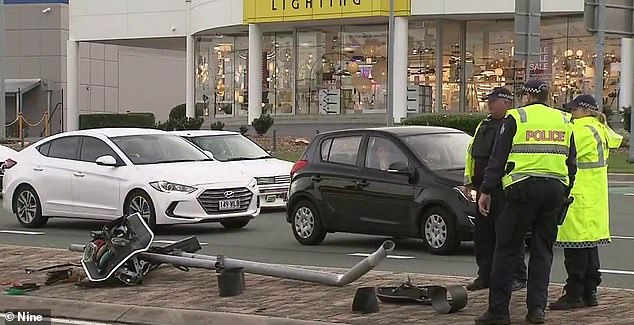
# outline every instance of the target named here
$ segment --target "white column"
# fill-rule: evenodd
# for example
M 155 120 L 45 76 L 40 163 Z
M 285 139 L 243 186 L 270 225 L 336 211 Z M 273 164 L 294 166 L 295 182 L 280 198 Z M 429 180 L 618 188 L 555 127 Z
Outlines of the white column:
M 254 119 L 260 117 L 262 113 L 262 49 L 262 33 L 259 25 L 250 23 L 249 28 L 248 70 L 248 124 L 251 125 Z
M 630 38 L 621 38 L 621 74 L 620 89 L 619 108 L 627 106 L 632 106 L 633 102 L 632 92 L 634 87 L 634 40 Z
M 79 86 L 79 42 L 72 40 L 67 40 L 67 94 L 66 131 L 73 131 L 79 129 Z
M 186 117 L 195 117 L 194 84 L 194 73 L 195 69 L 194 64 L 194 40 L 191 34 L 191 0 L 187 0 L 186 29 L 186 102 L 185 100 L 186 108 Z
M 395 24 L 394 57 L 394 71 L 393 78 L 394 76 L 393 103 L 393 113 L 394 123 L 400 123 L 402 119 L 407 118 L 407 92 L 408 82 L 407 78 L 408 56 L 408 19 L 405 17 L 395 17 L 394 26 Z

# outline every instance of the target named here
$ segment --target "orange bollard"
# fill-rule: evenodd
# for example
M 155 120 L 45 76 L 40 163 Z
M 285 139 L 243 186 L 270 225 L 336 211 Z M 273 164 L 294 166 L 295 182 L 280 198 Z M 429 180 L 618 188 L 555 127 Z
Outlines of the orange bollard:
M 46 112 L 44 113 L 45 131 L 45 135 L 48 136 L 50 135 L 50 130 L 49 121 L 48 112 Z

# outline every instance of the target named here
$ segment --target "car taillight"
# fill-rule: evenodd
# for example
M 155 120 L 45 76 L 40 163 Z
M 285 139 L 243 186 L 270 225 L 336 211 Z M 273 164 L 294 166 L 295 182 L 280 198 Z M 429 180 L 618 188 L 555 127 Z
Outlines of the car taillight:
M 291 170 L 291 177 L 293 177 L 295 173 L 296 173 L 303 168 L 307 167 L 308 165 L 308 161 L 306 160 L 298 160 L 293 166 Z
M 11 159 L 7 159 L 4 163 L 2 167 L 4 169 L 8 169 L 16 165 L 17 163 L 17 162 Z

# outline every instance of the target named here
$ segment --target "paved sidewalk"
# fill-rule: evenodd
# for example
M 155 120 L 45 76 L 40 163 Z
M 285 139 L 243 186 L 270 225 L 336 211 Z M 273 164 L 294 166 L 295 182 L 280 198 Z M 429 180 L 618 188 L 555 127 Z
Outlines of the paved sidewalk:
M 380 313 L 363 315 L 351 313 L 352 299 L 357 288 L 363 286 L 396 286 L 411 276 L 412 282 L 419 285 L 434 284 L 468 284 L 468 278 L 417 274 L 394 273 L 373 271 L 347 286 L 340 288 L 250 274 L 246 274 L 246 291 L 240 296 L 225 298 L 218 297 L 216 277 L 214 271 L 193 269 L 188 272 L 182 272 L 170 266 L 165 265 L 148 275 L 143 284 L 129 287 L 123 285 L 86 289 L 67 284 L 44 286 L 29 295 L 36 297 L 64 299 L 86 302 L 113 303 L 130 306 L 130 310 L 135 310 L 134 306 L 158 307 L 180 309 L 179 315 L 185 315 L 192 310 L 197 316 L 183 316 L 179 319 L 200 319 L 201 312 L 227 313 L 222 318 L 226 320 L 243 315 L 277 317 L 295 320 L 353 324 L 473 324 L 473 319 L 486 309 L 487 290 L 470 294 L 467 307 L 457 313 L 446 315 L 436 314 L 430 306 L 380 303 Z M 599 288 L 601 306 L 563 312 L 547 311 L 547 324 L 634 324 L 634 290 Z M 41 280 L 45 273 L 28 276 L 24 273 L 24 267 L 39 267 L 65 262 L 78 262 L 82 255 L 65 250 L 0 245 L 0 282 L 27 280 Z M 66 300 L 56 304 L 40 300 L 32 302 L 32 308 L 53 308 L 54 315 L 67 317 L 84 315 L 90 307 L 78 303 L 75 307 Z M 526 290 L 514 293 L 511 312 L 514 323 L 523 324 L 526 311 L 524 303 Z M 171 323 L 160 313 L 136 308 L 143 313 L 136 315 L 154 324 L 162 317 L 161 323 Z M 7 307 L 5 303 L 29 298 L 4 296 L 0 300 L 0 310 Z M 552 285 L 550 292 L 550 301 L 555 300 L 561 292 L 561 286 Z M 239 324 L 275 324 L 274 319 L 268 319 L 255 322 L 238 321 Z M 92 308 L 106 312 L 107 308 Z M 329 270 L 342 274 L 342 270 Z M 129 319 L 136 316 L 128 314 Z

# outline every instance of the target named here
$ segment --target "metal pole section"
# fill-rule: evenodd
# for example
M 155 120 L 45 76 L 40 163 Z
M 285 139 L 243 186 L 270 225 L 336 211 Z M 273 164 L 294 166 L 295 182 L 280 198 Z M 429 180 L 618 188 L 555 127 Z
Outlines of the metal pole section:
M 378 250 L 358 263 L 353 267 L 343 274 L 337 274 L 310 270 L 302 268 L 280 265 L 225 258 L 223 263 L 225 268 L 231 268 L 242 267 L 246 273 L 256 274 L 323 284 L 334 286 L 344 286 L 355 281 L 378 265 L 378 264 L 385 259 L 388 253 L 393 251 L 395 243 L 391 241 L 385 241 Z M 192 267 L 208 269 L 216 269 L 220 267 L 216 257 L 205 255 L 176 252 L 172 255 L 143 252 L 136 255 L 139 257 L 155 263 L 164 263 Z M 74 252 L 84 252 L 85 245 L 72 244 L 69 249 Z
M 186 0 L 186 6 L 187 10 L 186 17 L 186 87 L 186 117 L 191 118 L 195 117 L 194 85 L 194 73 L 195 69 L 194 64 L 194 42 L 191 31 L 191 0 Z
M 603 85 L 604 67 L 605 45 L 605 23 L 606 0 L 597 0 L 597 29 L 596 37 L 597 55 L 595 63 L 595 98 L 599 106 L 600 111 L 603 111 Z
M 632 140 L 634 140 L 634 136 L 631 131 L 632 127 L 632 122 L 634 122 L 634 116 L 632 116 L 632 108 L 634 105 L 634 95 L 631 88 L 634 84 L 634 38 L 629 38 L 629 52 L 625 52 L 622 46 L 622 62 L 629 61 L 629 67 L 621 66 L 621 76 L 627 76 L 630 82 L 630 89 L 628 89 L 628 93 L 629 97 L 627 98 L 630 111 L 630 130 L 625 130 L 630 133 L 630 149 L 628 163 L 634 163 L 634 145 L 632 145 Z M 632 13 L 633 17 L 632 24 L 632 31 L 634 31 L 634 10 Z M 623 89 L 623 84 L 620 88 Z M 634 5 L 634 0 L 632 2 Z M 622 104 L 621 106 L 626 106 Z
M 249 24 L 249 38 L 248 61 L 248 125 L 252 125 L 253 120 L 260 117 L 262 114 L 262 91 L 263 65 L 262 61 L 263 56 L 262 51 L 262 32 L 260 26 L 257 24 Z
M 394 122 L 394 79 L 394 42 L 395 38 L 394 29 L 395 22 L 394 13 L 394 0 L 390 0 L 390 7 L 389 24 L 388 29 L 389 29 L 388 52 L 388 85 L 387 89 L 388 95 L 388 99 L 386 104 L 387 120 L 387 126 L 393 126 Z
M 4 57 L 4 0 L 0 0 L 0 140 L 6 139 L 6 107 L 5 86 Z
M 435 71 L 436 77 L 435 88 L 435 109 L 432 110 L 436 113 L 440 113 L 443 108 L 442 85 L 443 87 L 443 43 L 444 31 L 443 20 L 439 19 L 436 22 L 436 35 L 437 33 L 435 48 L 435 60 L 436 66 Z
M 66 131 L 74 131 L 79 129 L 79 42 L 72 40 L 67 40 L 67 101 L 66 126 Z
M 527 39 L 527 48 L 525 56 L 525 71 L 524 82 L 525 82 L 530 79 L 530 74 L 531 52 L 531 35 L 532 37 L 531 30 L 531 18 L 530 14 L 532 11 L 531 0 L 527 0 L 528 6 L 528 13 L 529 13 L 527 21 L 526 31 L 528 32 Z

